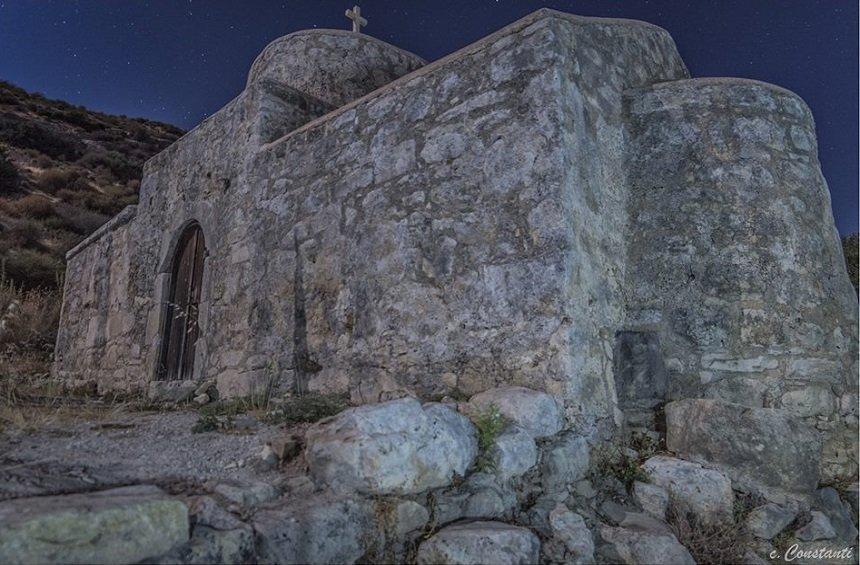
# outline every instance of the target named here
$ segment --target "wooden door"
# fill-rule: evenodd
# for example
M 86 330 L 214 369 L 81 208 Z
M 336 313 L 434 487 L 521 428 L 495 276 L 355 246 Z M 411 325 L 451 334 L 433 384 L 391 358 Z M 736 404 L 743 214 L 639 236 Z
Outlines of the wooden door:
M 166 306 L 167 316 L 162 344 L 162 356 L 160 368 L 160 378 L 168 380 L 192 379 L 195 348 L 199 335 L 198 318 L 205 249 L 204 238 L 199 225 L 193 224 L 183 233 L 178 244 L 172 270 L 170 297 Z

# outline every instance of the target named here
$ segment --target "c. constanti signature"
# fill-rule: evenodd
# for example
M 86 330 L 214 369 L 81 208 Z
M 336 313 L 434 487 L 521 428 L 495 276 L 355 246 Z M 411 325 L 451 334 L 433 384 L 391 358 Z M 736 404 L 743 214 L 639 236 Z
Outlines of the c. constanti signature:
M 783 557 L 784 561 L 792 561 L 796 559 L 804 559 L 839 560 L 843 559 L 848 560 L 852 560 L 854 548 L 850 546 L 840 549 L 821 547 L 813 549 L 801 549 L 798 544 L 794 544 L 787 548 Z M 775 550 L 770 553 L 770 559 L 776 559 L 780 553 Z

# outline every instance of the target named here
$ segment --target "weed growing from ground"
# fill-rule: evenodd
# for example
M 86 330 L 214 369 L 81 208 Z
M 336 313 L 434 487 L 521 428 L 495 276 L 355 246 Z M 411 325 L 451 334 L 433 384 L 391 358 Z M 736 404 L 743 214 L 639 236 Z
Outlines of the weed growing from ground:
M 474 416 L 473 422 L 478 432 L 478 439 L 479 455 L 476 464 L 477 471 L 488 471 L 493 469 L 493 463 L 490 456 L 490 451 L 496 439 L 507 424 L 507 420 L 500 412 L 496 405 L 491 405 L 482 412 Z
M 269 410 L 265 418 L 269 423 L 278 424 L 312 423 L 337 414 L 347 408 L 348 404 L 346 398 L 341 395 L 330 395 L 315 393 L 308 393 L 301 396 L 291 397 L 278 402 L 277 406 Z

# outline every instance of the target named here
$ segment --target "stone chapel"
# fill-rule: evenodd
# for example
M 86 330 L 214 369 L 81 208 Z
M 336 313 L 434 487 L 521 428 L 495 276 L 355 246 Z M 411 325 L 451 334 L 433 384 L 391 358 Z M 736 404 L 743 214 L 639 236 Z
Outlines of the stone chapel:
M 845 446 L 846 407 L 857 403 L 857 300 L 846 273 L 819 162 L 812 115 L 800 97 L 777 86 L 739 78 L 691 78 L 668 32 L 644 22 L 572 16 L 545 8 L 433 63 L 362 33 L 316 29 L 292 33 L 269 44 L 250 67 L 246 87 L 236 98 L 146 164 L 137 206 L 130 206 L 69 253 L 54 373 L 72 382 L 96 383 L 99 391 L 143 391 L 154 381 L 215 379 L 221 397 L 249 396 L 267 388 L 345 393 L 358 405 L 410 394 L 422 398 L 473 394 L 504 383 L 550 392 L 563 404 L 567 425 L 584 430 L 650 417 L 654 407 L 672 398 L 715 398 L 753 407 L 780 407 L 820 427 L 830 445 Z M 845 455 L 834 446 L 825 458 L 838 467 Z

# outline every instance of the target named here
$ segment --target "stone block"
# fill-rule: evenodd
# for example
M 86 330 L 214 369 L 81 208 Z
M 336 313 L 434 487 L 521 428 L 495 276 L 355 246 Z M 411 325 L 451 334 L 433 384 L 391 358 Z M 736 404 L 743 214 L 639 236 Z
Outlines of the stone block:
M 475 429 L 465 417 L 442 405 L 429 405 L 425 410 L 416 399 L 406 398 L 388 402 L 349 409 L 330 419 L 311 426 L 306 435 L 306 455 L 311 475 L 335 489 L 349 489 L 368 494 L 408 494 L 448 485 L 456 475 L 463 477 L 477 456 L 477 439 Z
M 423 565 L 449 564 L 478 565 L 491 563 L 501 565 L 522 565 L 538 563 L 540 547 L 540 542 L 537 536 L 528 529 L 499 522 L 479 521 L 469 523 L 447 526 L 421 544 L 418 551 L 417 562 Z
M 817 432 L 780 409 L 747 407 L 713 400 L 688 399 L 670 403 L 666 406 L 667 448 L 686 458 L 713 464 L 726 472 L 734 481 L 747 486 L 761 485 L 789 491 L 811 492 L 818 483 L 818 467 L 821 455 L 821 441 Z
M 504 417 L 528 431 L 536 439 L 554 435 L 562 429 L 563 419 L 559 406 L 555 399 L 547 393 L 516 386 L 507 386 L 488 390 L 475 395 L 469 400 L 469 408 L 472 413 L 479 413 L 484 412 L 495 406 Z
M 682 510 L 690 512 L 703 524 L 733 523 L 734 494 L 729 479 L 721 472 L 705 468 L 698 464 L 664 456 L 654 456 L 645 462 L 642 468 L 651 483 L 665 489 L 669 494 L 670 500 Z
M 157 487 L 144 485 L 112 489 L 93 493 L 18 499 L 0 502 L 0 562 L 11 564 L 46 563 L 134 563 L 159 556 L 189 539 L 188 509 L 182 502 L 169 496 Z

